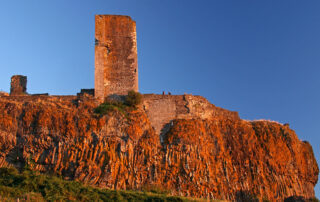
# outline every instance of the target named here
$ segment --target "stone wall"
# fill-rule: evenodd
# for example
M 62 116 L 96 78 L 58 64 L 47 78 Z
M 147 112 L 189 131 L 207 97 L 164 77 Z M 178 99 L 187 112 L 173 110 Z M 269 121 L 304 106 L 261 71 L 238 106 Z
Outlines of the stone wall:
M 11 77 L 11 82 L 10 95 L 24 95 L 26 94 L 27 86 L 27 77 L 25 76 L 19 75 L 15 75 Z
M 136 29 L 136 23 L 129 16 L 107 15 L 96 15 L 95 20 L 96 25 L 95 32 L 95 96 L 98 100 L 103 101 L 105 97 L 115 94 L 118 95 L 126 95 L 130 89 L 131 90 L 138 91 L 138 77 L 137 54 Z
M 228 119 L 239 119 L 238 113 L 230 111 L 217 107 L 212 104 L 207 100 L 201 96 L 187 95 L 166 95 L 148 94 L 144 94 L 143 97 L 143 108 L 146 112 L 151 123 L 151 124 L 155 129 L 158 134 L 166 131 L 166 125 L 170 125 L 171 121 L 175 119 L 215 119 L 219 118 Z
M 50 95 L 50 96 L 43 95 L 37 94 L 39 95 L 34 95 L 16 96 L 1 96 L 2 101 L 6 101 L 19 102 L 34 102 L 38 101 L 51 102 L 60 102 L 58 101 L 65 102 L 75 102 L 80 99 L 79 98 L 79 97 L 71 95 L 53 95 L 55 96 Z M 94 103 L 94 100 L 93 101 Z

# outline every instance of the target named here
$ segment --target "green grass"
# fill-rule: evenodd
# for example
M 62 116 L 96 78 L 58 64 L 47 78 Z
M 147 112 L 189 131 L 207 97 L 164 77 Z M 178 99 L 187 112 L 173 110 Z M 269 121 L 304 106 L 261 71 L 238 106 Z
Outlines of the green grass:
M 114 99 L 106 98 L 104 103 L 100 104 L 97 108 L 94 109 L 94 113 L 102 115 L 105 115 L 111 112 L 118 111 L 125 116 L 127 116 L 129 111 L 136 108 L 142 101 L 142 96 L 140 93 L 133 91 L 128 91 L 128 96 L 127 94 L 124 98 L 124 100 L 118 100 Z
M 192 199 L 185 198 L 165 195 L 166 194 L 156 194 L 147 192 L 131 191 L 122 191 L 102 189 L 86 186 L 78 182 L 64 180 L 59 177 L 36 173 L 30 170 L 25 170 L 20 173 L 15 168 L 0 168 L 0 201 L 16 201 L 18 198 L 22 201 L 192 201 Z
M 127 114 L 127 110 L 128 106 L 127 106 L 121 102 L 105 102 L 101 104 L 96 108 L 95 108 L 94 112 L 97 114 L 104 115 L 110 113 L 108 112 L 118 111 L 122 114 L 126 116 Z

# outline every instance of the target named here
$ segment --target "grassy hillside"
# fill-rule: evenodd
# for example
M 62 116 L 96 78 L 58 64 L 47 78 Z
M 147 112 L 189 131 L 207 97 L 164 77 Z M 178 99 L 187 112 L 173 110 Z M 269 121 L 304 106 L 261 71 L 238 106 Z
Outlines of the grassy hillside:
M 163 194 L 159 194 L 146 192 L 128 191 L 118 191 L 95 188 L 87 186 L 75 181 L 67 181 L 57 177 L 43 174 L 39 174 L 29 170 L 25 170 L 20 173 L 15 168 L 0 168 L 0 201 L 15 201 L 19 198 L 20 201 L 192 201 L 192 199 L 170 196 Z

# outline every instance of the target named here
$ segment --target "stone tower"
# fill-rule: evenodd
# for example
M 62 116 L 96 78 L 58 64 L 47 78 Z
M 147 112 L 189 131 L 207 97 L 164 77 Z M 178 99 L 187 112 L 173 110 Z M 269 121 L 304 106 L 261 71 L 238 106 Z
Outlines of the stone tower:
M 131 90 L 138 91 L 138 77 L 137 54 L 136 27 L 136 23 L 129 16 L 109 15 L 96 15 L 95 18 L 95 89 L 95 96 L 99 101 L 103 101 L 105 97 L 112 95 L 126 95 L 130 89 Z
M 27 91 L 27 77 L 25 76 L 19 75 L 15 75 L 11 77 L 11 82 L 10 95 L 15 95 L 13 96 L 20 95 L 25 95 L 27 94 L 26 89 Z

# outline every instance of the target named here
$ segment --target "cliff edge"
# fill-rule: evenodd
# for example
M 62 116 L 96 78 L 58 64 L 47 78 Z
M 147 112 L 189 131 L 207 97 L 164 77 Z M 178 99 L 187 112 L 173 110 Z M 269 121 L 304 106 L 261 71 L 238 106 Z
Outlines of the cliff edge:
M 314 197 L 314 187 L 318 179 L 319 169 L 310 144 L 299 140 L 293 130 L 287 125 L 266 121 L 242 121 L 236 113 L 212 105 L 202 97 L 187 95 L 179 96 L 145 95 L 143 103 L 138 109 L 125 112 L 113 111 L 103 116 L 93 113 L 96 103 L 93 99 L 79 99 L 75 96 L 4 96 L 0 97 L 0 166 L 21 168 L 27 166 L 34 170 L 57 173 L 67 179 L 78 180 L 88 184 L 111 189 L 141 189 L 146 186 L 169 190 L 174 195 L 232 200 L 239 199 L 251 195 L 261 199 L 280 200 L 293 196 Z

